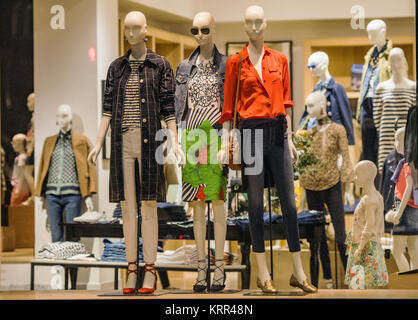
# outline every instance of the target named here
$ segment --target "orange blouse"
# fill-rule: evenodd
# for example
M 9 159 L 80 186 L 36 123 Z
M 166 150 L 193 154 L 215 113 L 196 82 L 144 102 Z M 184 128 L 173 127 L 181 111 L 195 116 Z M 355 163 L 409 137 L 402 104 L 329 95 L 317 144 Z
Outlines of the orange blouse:
M 250 60 L 246 44 L 241 53 L 242 62 L 240 82 L 240 93 L 238 98 L 237 109 L 240 118 L 244 119 L 257 118 L 274 118 L 281 114 L 286 115 L 285 108 L 293 107 L 294 103 L 291 99 L 290 83 L 288 69 L 288 64 L 286 56 L 281 52 L 271 49 L 264 45 L 264 55 L 262 59 L 262 81 L 257 71 Z M 222 116 L 218 121 L 220 124 L 233 118 L 238 72 L 239 58 L 236 53 L 227 60 L 225 71 L 224 94 L 224 100 L 222 108 Z

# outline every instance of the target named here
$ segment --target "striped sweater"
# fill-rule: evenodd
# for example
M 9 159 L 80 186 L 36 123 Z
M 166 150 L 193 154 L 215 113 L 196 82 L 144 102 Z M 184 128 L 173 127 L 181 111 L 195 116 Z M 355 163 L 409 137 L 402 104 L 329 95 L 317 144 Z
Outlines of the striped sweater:
M 409 108 L 416 105 L 416 95 L 415 88 L 404 89 L 402 88 L 384 88 L 383 86 L 379 86 L 376 91 L 373 101 L 373 113 L 374 123 L 379 136 L 378 159 L 378 165 L 379 173 L 382 173 L 383 165 L 386 158 L 394 147 L 395 135 L 396 130 L 402 127 L 405 127 Z

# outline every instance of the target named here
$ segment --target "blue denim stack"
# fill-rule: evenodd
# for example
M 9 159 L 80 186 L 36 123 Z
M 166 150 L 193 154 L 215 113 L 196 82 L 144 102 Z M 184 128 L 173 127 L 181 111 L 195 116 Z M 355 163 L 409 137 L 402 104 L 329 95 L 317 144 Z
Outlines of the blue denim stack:
M 104 249 L 102 254 L 101 261 L 126 261 L 126 252 L 125 241 L 123 238 L 121 241 L 117 242 L 113 242 L 108 239 L 104 239 L 103 241 L 104 245 Z M 142 243 L 142 238 L 139 238 L 139 262 L 143 262 Z

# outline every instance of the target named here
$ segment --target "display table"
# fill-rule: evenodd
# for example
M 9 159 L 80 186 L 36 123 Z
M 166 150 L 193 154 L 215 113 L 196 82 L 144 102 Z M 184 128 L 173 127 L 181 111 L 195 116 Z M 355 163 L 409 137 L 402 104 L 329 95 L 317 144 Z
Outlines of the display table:
M 320 242 L 326 240 L 325 229 L 325 218 L 323 221 L 299 222 L 299 231 L 301 239 L 307 239 L 310 244 L 310 249 L 311 255 L 310 262 L 310 274 L 312 284 L 316 286 L 318 282 L 319 266 L 318 252 Z M 65 237 L 66 241 L 73 241 L 83 237 L 96 237 L 123 238 L 122 224 L 103 224 L 97 223 L 93 224 L 83 223 L 67 223 L 63 224 Z M 241 264 L 244 269 L 236 269 L 242 274 L 241 285 L 241 289 L 248 289 L 250 284 L 250 276 L 251 270 L 250 257 L 251 239 L 248 227 L 246 228 L 238 223 L 234 224 L 227 223 L 227 231 L 226 240 L 233 241 L 237 241 L 240 246 L 241 254 Z M 159 224 L 159 240 L 183 240 L 194 239 L 193 228 L 193 223 L 187 224 L 166 223 L 164 224 Z M 286 229 L 284 223 L 273 223 L 271 232 L 273 240 L 282 240 L 287 239 L 286 234 Z M 269 240 L 270 230 L 268 224 L 265 224 L 265 240 Z M 177 270 L 180 271 L 190 271 L 188 270 Z M 139 237 L 141 232 L 139 227 Z M 213 241 L 213 231 L 211 237 Z M 212 228 L 213 229 L 213 223 L 211 220 Z

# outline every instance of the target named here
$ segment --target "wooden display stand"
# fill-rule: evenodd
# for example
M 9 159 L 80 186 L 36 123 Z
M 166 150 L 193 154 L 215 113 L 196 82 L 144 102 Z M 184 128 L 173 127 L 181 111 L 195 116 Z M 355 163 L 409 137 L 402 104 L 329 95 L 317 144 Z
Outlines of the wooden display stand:
M 15 248 L 34 248 L 34 206 L 10 206 L 8 210 L 9 228 L 14 228 L 15 232 Z
M 1 229 L 1 252 L 7 252 L 14 251 L 16 248 L 16 237 L 15 230 L 13 226 L 2 226 Z
M 146 38 L 147 38 L 147 47 L 168 60 L 174 73 L 175 73 L 180 62 L 189 57 L 193 50 L 197 47 L 197 43 L 193 37 L 189 37 L 155 28 L 148 26 Z M 124 28 L 123 21 L 119 20 L 119 52 L 120 56 L 124 55 L 129 50 L 130 46 L 128 42 L 124 40 Z

